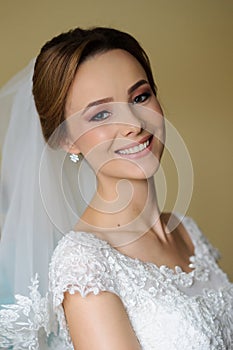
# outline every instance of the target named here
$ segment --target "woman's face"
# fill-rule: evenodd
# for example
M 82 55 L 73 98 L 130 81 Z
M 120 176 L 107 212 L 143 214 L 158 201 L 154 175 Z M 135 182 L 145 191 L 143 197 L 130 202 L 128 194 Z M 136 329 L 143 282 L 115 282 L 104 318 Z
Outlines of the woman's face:
M 79 67 L 75 78 L 68 94 L 66 106 L 66 119 L 73 145 L 69 150 L 72 153 L 82 153 L 99 177 L 134 179 L 150 178 L 156 171 L 163 151 L 165 134 L 161 107 L 150 86 L 144 69 L 134 57 L 124 50 L 116 49 L 107 52 L 98 54 L 84 61 Z

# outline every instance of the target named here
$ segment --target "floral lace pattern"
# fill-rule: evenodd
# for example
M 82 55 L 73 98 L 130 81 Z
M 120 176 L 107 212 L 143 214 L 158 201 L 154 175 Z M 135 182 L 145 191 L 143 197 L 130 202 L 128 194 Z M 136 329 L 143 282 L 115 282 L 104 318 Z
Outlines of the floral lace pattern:
M 179 266 L 173 270 L 165 266 L 159 267 L 152 263 L 145 263 L 138 259 L 131 258 L 119 252 L 104 241 L 89 233 L 72 231 L 62 238 L 54 252 L 51 262 L 49 277 L 50 283 L 49 287 L 50 291 L 45 298 L 41 298 L 37 291 L 38 283 L 37 279 L 32 281 L 31 294 L 29 299 L 18 295 L 17 305 L 7 306 L 0 313 L 0 348 L 14 343 L 14 349 L 48 349 L 40 346 L 40 331 L 48 334 L 52 332 L 56 333 L 57 325 L 56 321 L 49 316 L 55 314 L 59 325 L 59 334 L 51 337 L 51 341 L 46 346 L 51 349 L 73 349 L 62 306 L 65 290 L 72 294 L 78 291 L 84 298 L 90 293 L 98 294 L 102 291 L 109 291 L 119 296 L 124 304 L 133 328 L 143 350 L 174 349 L 216 350 L 233 349 L 233 286 L 217 263 L 219 255 L 203 235 L 196 223 L 190 217 L 184 217 L 183 223 L 193 242 L 195 249 L 195 253 L 190 259 L 191 272 L 185 273 Z M 20 314 L 25 316 L 26 322 L 21 324 Z M 20 347 L 20 341 L 26 345 Z M 48 308 L 52 306 L 53 312 Z
M 49 317 L 50 314 L 48 298 L 46 297 L 42 298 L 38 290 L 38 276 L 36 275 L 32 282 L 31 286 L 29 286 L 30 292 L 28 297 L 20 295 L 15 295 L 16 302 L 17 303 L 3 306 L 0 312 L 0 342 L 1 348 L 7 348 L 12 346 L 16 349 L 39 349 L 40 340 L 43 336 L 43 333 L 49 334 L 52 330 L 51 323 Z
M 219 256 L 217 250 L 213 248 L 203 235 L 194 221 L 190 218 L 186 217 L 183 222 L 195 246 L 195 254 L 190 259 L 190 267 L 192 271 L 188 273 L 182 271 L 180 267 L 176 267 L 175 271 L 165 266 L 158 267 L 152 263 L 147 263 L 129 257 L 117 251 L 106 242 L 89 233 L 81 232 L 70 232 L 60 243 L 53 256 L 50 273 L 51 287 L 54 297 L 54 305 L 61 327 L 65 333 L 69 342 L 69 336 L 61 304 L 64 290 L 73 293 L 77 291 L 84 297 L 91 292 L 96 294 L 102 291 L 109 291 L 119 295 L 126 309 L 133 327 L 143 350 L 168 349 L 190 349 L 191 343 L 193 349 L 230 349 L 233 345 L 233 287 L 216 262 Z M 61 267 L 57 274 L 57 266 Z

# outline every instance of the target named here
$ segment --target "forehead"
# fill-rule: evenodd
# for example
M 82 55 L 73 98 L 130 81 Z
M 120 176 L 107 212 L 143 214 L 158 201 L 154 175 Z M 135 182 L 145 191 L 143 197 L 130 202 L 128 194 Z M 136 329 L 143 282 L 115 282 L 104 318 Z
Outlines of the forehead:
M 114 102 L 115 101 L 123 102 L 126 97 L 127 90 L 140 79 L 147 79 L 146 73 L 141 65 L 134 56 L 123 50 L 116 49 L 95 55 L 89 58 L 80 65 L 78 69 L 74 80 L 72 84 L 67 98 L 66 109 L 67 113 L 71 114 L 84 108 L 88 104 L 93 101 L 109 97 L 113 97 Z

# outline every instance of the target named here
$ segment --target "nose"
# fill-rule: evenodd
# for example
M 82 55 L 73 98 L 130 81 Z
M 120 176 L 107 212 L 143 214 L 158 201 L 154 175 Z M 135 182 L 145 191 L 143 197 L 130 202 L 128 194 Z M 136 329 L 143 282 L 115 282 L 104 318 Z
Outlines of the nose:
M 121 135 L 125 137 L 128 136 L 137 135 L 141 133 L 145 128 L 145 122 L 140 118 L 139 114 L 133 107 L 128 104 L 121 106 L 120 119 L 120 126 L 121 124 L 120 131 Z

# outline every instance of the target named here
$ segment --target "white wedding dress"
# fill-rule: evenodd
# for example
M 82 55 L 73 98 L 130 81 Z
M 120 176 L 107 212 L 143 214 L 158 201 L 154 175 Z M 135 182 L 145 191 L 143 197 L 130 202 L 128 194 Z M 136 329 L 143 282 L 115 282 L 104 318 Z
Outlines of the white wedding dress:
M 49 277 L 49 292 L 45 298 L 41 298 L 37 289 L 39 283 L 36 277 L 31 286 L 30 298 L 21 296 L 17 297 L 18 303 L 12 306 L 6 307 L 0 311 L 0 349 L 7 348 L 7 339 L 13 339 L 13 349 L 73 349 L 62 306 L 64 291 L 72 293 L 78 292 L 84 297 L 93 292 L 97 296 L 102 291 L 108 291 L 117 294 L 124 305 L 142 350 L 182 350 L 186 349 L 203 350 L 214 350 L 233 349 L 233 285 L 229 281 L 226 275 L 217 264 L 218 253 L 207 240 L 193 219 L 186 216 L 182 222 L 190 236 L 195 248 L 195 254 L 190 259 L 191 272 L 185 273 L 177 266 L 175 271 L 165 266 L 159 267 L 152 263 L 148 263 L 126 256 L 110 246 L 108 242 L 104 241 L 89 233 L 71 231 L 60 240 L 55 250 L 50 264 Z

